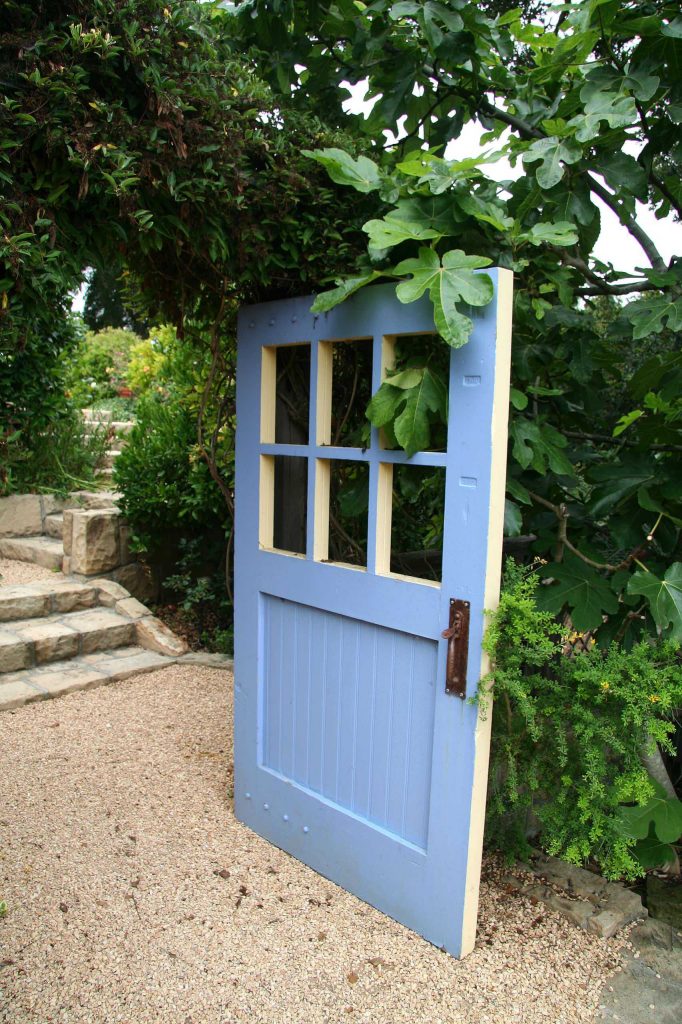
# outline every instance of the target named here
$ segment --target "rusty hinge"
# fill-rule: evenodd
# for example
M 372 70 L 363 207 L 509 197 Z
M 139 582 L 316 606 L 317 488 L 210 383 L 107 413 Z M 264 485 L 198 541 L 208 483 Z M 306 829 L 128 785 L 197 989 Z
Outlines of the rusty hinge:
M 451 599 L 449 611 L 449 628 L 443 631 L 442 635 L 448 642 L 446 668 L 446 680 L 445 691 L 449 694 L 454 694 L 462 699 L 466 698 L 466 677 L 468 653 L 470 610 L 470 602 L 459 599 Z

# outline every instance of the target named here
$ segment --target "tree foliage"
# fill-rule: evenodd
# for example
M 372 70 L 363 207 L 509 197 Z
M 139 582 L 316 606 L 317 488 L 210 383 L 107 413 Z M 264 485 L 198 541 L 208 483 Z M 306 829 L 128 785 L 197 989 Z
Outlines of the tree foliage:
M 65 327 L 71 292 L 79 285 L 85 267 L 124 269 L 126 288 L 148 320 L 172 322 L 200 344 L 223 344 L 223 358 L 231 359 L 230 325 L 237 301 L 287 296 L 315 286 L 331 268 L 348 269 L 360 245 L 361 209 L 349 216 L 323 170 L 301 156 L 301 147 L 347 143 L 347 137 L 329 134 L 313 114 L 286 109 L 242 57 L 230 50 L 217 3 L 152 0 L 6 0 L 0 34 L 0 77 L 3 83 L 0 117 L 0 358 L 4 437 L 25 427 L 21 409 L 36 405 L 24 387 L 33 372 L 32 387 L 50 392 L 60 355 L 72 337 Z
M 639 204 L 648 203 L 659 218 L 681 214 L 682 25 L 677 4 L 663 0 L 647 3 L 587 0 L 569 5 L 542 4 L 539 12 L 451 0 L 377 0 L 362 6 L 347 0 L 311 5 L 293 0 L 246 0 L 234 16 L 242 42 L 274 52 L 275 83 L 301 107 L 313 102 L 338 124 L 351 120 L 368 141 L 362 158 L 328 147 L 310 153 L 334 179 L 376 199 L 376 212 L 363 226 L 369 240 L 364 265 L 317 299 L 316 309 L 325 309 L 381 277 L 398 280 L 397 295 L 404 302 L 428 292 L 439 332 L 450 345 L 465 344 L 472 325 L 466 307 L 487 302 L 485 266 L 492 262 L 515 271 L 513 378 L 508 479 L 508 525 L 529 537 L 534 550 L 546 560 L 541 601 L 552 613 L 568 612 L 582 629 L 596 630 L 603 645 L 616 639 L 630 646 L 644 630 L 682 638 L 679 585 L 682 515 L 682 367 L 679 344 L 682 321 L 682 259 L 666 262 L 639 221 Z M 634 274 L 594 257 L 604 207 L 608 207 L 641 249 L 641 266 Z M 451 160 L 444 149 L 472 121 L 483 127 L 484 154 Z M 376 423 L 389 421 L 415 399 L 406 388 L 399 403 L 389 380 L 368 411 Z M 369 116 L 343 114 L 341 83 L 365 80 L 373 106 Z M 508 180 L 494 181 L 486 169 L 503 157 L 513 168 Z M 412 431 L 407 450 L 422 441 Z M 402 137 L 386 145 L 385 132 Z

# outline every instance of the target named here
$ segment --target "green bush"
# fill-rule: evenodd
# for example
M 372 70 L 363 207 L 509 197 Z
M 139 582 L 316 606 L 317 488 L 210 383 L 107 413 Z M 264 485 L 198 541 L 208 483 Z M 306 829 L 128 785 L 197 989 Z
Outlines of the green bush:
M 52 490 L 61 492 L 95 484 L 94 474 L 108 444 L 103 430 L 86 435 L 80 414 L 68 392 L 66 376 L 68 362 L 81 343 L 81 322 L 63 310 L 55 309 L 54 323 L 28 346 L 0 346 L 0 495 L 22 492 Z
M 132 348 L 143 340 L 129 330 L 117 328 L 106 328 L 98 332 L 87 332 L 78 346 L 67 360 L 66 379 L 68 390 L 79 406 L 90 406 L 97 400 L 117 397 L 120 389 L 128 386 L 128 369 Z
M 183 609 L 208 645 L 226 647 L 231 619 L 226 572 L 226 557 L 231 527 L 228 506 L 197 441 L 198 416 L 202 413 L 208 432 L 215 440 L 215 458 L 231 490 L 233 477 L 234 417 L 225 422 L 221 409 L 233 407 L 234 375 L 215 382 L 204 405 L 201 400 L 212 363 L 205 351 L 179 342 L 173 328 L 163 328 L 151 335 L 159 338 L 159 350 L 163 357 L 156 362 L 156 375 L 147 381 L 146 392 L 136 404 L 136 422 L 125 448 L 115 463 L 114 482 L 123 495 L 120 504 L 132 527 L 135 546 L 156 569 L 166 590 Z M 225 636 L 213 638 L 216 629 Z
M 577 864 L 593 858 L 607 878 L 633 878 L 644 873 L 635 848 L 638 839 L 624 824 L 622 805 L 647 805 L 655 793 L 641 753 L 655 744 L 672 752 L 673 713 L 682 706 L 682 667 L 679 643 L 643 640 L 626 652 L 614 643 L 605 651 L 593 646 L 589 651 L 569 656 L 554 616 L 537 608 L 538 574 L 509 561 L 500 604 L 486 633 L 485 646 L 493 661 L 493 670 L 480 684 L 478 699 L 486 706 L 494 689 L 492 748 L 487 821 L 488 843 L 510 855 L 526 855 L 529 822 L 537 831 L 536 841 L 551 854 Z

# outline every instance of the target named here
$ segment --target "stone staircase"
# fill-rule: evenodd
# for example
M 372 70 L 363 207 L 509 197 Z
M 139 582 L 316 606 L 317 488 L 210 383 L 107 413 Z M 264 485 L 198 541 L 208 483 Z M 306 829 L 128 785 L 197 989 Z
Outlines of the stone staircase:
M 114 462 L 127 442 L 128 436 L 134 425 L 134 421 L 119 421 L 112 419 L 111 413 L 103 410 L 96 410 L 85 408 L 83 412 L 86 433 L 90 433 L 103 428 L 107 428 L 109 439 L 109 449 L 105 457 L 104 463 L 97 472 L 103 480 L 108 481 L 112 479 Z
M 66 498 L 38 494 L 17 495 L 0 499 L 0 557 L 29 562 L 73 577 L 80 582 L 87 582 L 91 578 L 109 576 L 143 601 L 154 600 L 156 586 L 149 573 L 137 560 L 130 548 L 130 530 L 116 503 L 120 496 L 113 491 L 76 491 Z
M 187 651 L 187 646 L 122 587 L 110 579 L 95 579 L 84 583 L 62 578 L 29 584 L 0 587 L 0 709 L 10 709 L 27 703 L 126 678 L 131 675 L 154 670 L 173 663 Z

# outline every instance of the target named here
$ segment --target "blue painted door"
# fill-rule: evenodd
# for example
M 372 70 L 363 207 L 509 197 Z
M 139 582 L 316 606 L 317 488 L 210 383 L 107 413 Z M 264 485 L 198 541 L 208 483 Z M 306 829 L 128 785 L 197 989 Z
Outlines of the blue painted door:
M 486 664 L 481 649 L 485 610 L 494 606 L 498 596 L 502 540 L 510 349 L 511 273 L 494 270 L 495 299 L 482 313 L 476 311 L 472 341 L 450 355 L 448 436 L 442 450 L 419 451 L 410 458 L 373 427 L 363 447 L 349 447 L 332 435 L 337 346 L 364 342 L 366 390 L 377 391 L 402 339 L 435 332 L 429 303 L 401 305 L 391 285 L 366 289 L 323 317 L 310 314 L 311 297 L 247 307 L 240 314 L 238 340 L 235 575 L 235 811 L 238 818 L 262 836 L 457 957 L 467 954 L 475 940 L 490 722 L 479 717 L 476 706 L 445 691 L 450 598 L 469 602 L 470 622 L 466 695 L 473 695 Z M 395 481 L 415 470 L 444 478 L 441 581 L 429 579 L 395 557 L 396 529 L 392 522 Z M 330 509 L 336 472 L 348 474 L 350 465 L 366 490 L 366 547 L 360 565 L 334 560 L 330 546 Z M 293 416 L 281 415 L 280 384 L 288 372 L 295 373 L 301 398 Z

